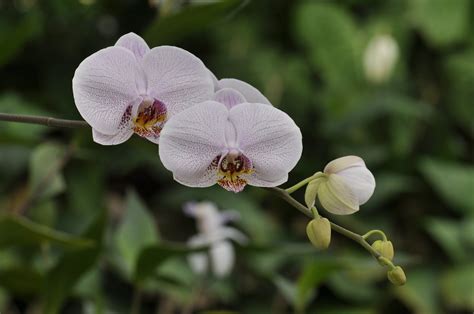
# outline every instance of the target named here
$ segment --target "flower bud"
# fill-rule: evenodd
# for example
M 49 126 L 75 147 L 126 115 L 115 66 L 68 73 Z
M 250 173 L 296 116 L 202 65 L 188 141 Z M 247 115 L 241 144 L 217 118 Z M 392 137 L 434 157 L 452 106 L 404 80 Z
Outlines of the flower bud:
M 319 200 L 322 206 L 328 211 L 334 214 L 341 215 L 346 215 L 351 214 L 359 210 L 359 206 L 367 202 L 374 192 L 375 186 L 375 179 L 372 174 L 367 168 L 364 161 L 360 157 L 354 156 L 346 156 L 334 160 L 327 164 L 323 171 L 327 178 L 319 185 L 317 193 Z
M 399 56 L 399 47 L 397 41 L 390 34 L 383 34 L 375 36 L 370 40 L 366 49 L 365 50 L 363 60 L 365 75 L 368 81 L 376 84 L 385 82 L 390 78 Z
M 398 286 L 404 285 L 406 282 L 406 276 L 403 270 L 400 266 L 396 266 L 396 267 L 391 270 L 390 269 L 387 273 L 387 276 L 391 283 Z
M 394 250 L 393 245 L 391 241 L 387 241 L 377 240 L 372 245 L 372 247 L 384 257 L 388 259 L 388 260 L 392 260 L 394 256 Z
M 328 248 L 331 240 L 331 226 L 329 220 L 325 218 L 318 217 L 314 219 L 309 222 L 306 229 L 307 235 L 309 239 L 314 246 L 319 249 L 324 249 Z
M 310 209 L 314 206 L 319 187 L 319 186 L 328 179 L 324 178 L 318 178 L 313 180 L 307 185 L 305 193 L 305 202 L 308 208 Z

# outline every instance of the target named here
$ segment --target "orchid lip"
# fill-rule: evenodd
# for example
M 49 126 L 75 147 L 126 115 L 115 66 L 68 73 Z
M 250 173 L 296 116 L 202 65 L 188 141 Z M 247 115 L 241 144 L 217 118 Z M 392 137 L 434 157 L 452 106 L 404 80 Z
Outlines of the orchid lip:
M 160 134 L 165 122 L 167 118 L 167 109 L 165 104 L 157 99 L 145 98 L 140 104 L 137 109 L 136 115 L 133 119 L 133 131 L 140 136 L 145 137 L 153 137 L 157 138 Z
M 236 149 L 229 149 L 226 154 L 224 154 L 217 156 L 210 165 L 211 170 L 217 171 L 217 183 L 226 190 L 237 193 L 243 190 L 247 183 L 247 176 L 254 172 L 253 166 L 251 160 L 244 155 L 243 153 Z

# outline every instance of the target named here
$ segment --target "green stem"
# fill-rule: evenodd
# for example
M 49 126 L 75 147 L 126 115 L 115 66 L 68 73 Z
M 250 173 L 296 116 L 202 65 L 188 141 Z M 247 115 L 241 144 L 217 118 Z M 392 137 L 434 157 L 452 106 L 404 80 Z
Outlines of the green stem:
M 318 218 L 320 216 L 318 211 L 316 207 L 314 205 L 311 209 L 313 216 L 313 218 Z
M 393 270 L 395 267 L 395 265 L 388 259 L 382 256 L 379 256 L 378 259 L 379 262 L 383 265 L 388 267 L 390 269 L 388 270 Z
M 291 194 L 307 184 L 313 180 L 317 178 L 322 176 L 323 174 L 322 172 L 318 172 L 314 174 L 314 175 L 303 180 L 291 187 L 286 189 L 286 192 L 290 194 Z
M 346 229 L 341 226 L 335 223 L 331 222 L 331 228 L 335 231 L 344 236 L 354 241 L 360 245 L 368 251 L 372 256 L 378 260 L 381 256 L 380 253 L 373 249 L 371 245 L 365 240 L 363 236 Z M 308 217 L 313 219 L 313 213 L 305 206 L 300 203 L 291 196 L 286 190 L 276 187 L 269 188 L 270 189 L 281 198 Z
M 363 235 L 363 238 L 366 239 L 370 237 L 370 236 L 374 234 L 378 234 L 382 236 L 383 241 L 387 241 L 387 238 L 384 232 L 380 230 L 374 229 L 376 230 L 372 230 Z

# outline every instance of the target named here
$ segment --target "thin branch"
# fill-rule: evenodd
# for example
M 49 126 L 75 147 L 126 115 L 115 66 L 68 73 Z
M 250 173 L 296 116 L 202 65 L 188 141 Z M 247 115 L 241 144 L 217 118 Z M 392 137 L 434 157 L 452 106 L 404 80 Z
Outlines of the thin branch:
M 365 240 L 363 236 L 346 229 L 339 225 L 335 223 L 331 222 L 331 228 L 335 231 L 346 237 L 351 239 L 359 244 L 367 250 L 372 256 L 378 260 L 381 255 Z M 303 205 L 292 197 L 286 190 L 276 187 L 267 188 L 272 191 L 292 206 L 297 209 L 308 217 L 312 219 L 313 215 L 310 209 Z
M 50 117 L 42 116 L 23 115 L 15 114 L 0 113 L 0 121 L 16 122 L 23 123 L 36 124 L 43 125 L 51 127 L 76 128 L 85 127 L 89 127 L 88 123 L 84 121 L 80 120 L 74 120 L 58 119 Z

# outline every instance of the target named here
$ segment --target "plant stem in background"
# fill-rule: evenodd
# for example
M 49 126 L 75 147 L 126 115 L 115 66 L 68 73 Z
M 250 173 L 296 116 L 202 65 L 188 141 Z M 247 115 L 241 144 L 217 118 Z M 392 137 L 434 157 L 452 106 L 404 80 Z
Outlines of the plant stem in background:
M 79 128 L 77 127 L 89 127 L 88 123 L 84 121 L 80 120 L 72 120 L 58 119 L 50 117 L 40 116 L 24 115 L 14 114 L 0 113 L 0 121 L 18 122 L 23 123 L 36 124 L 54 127 Z

